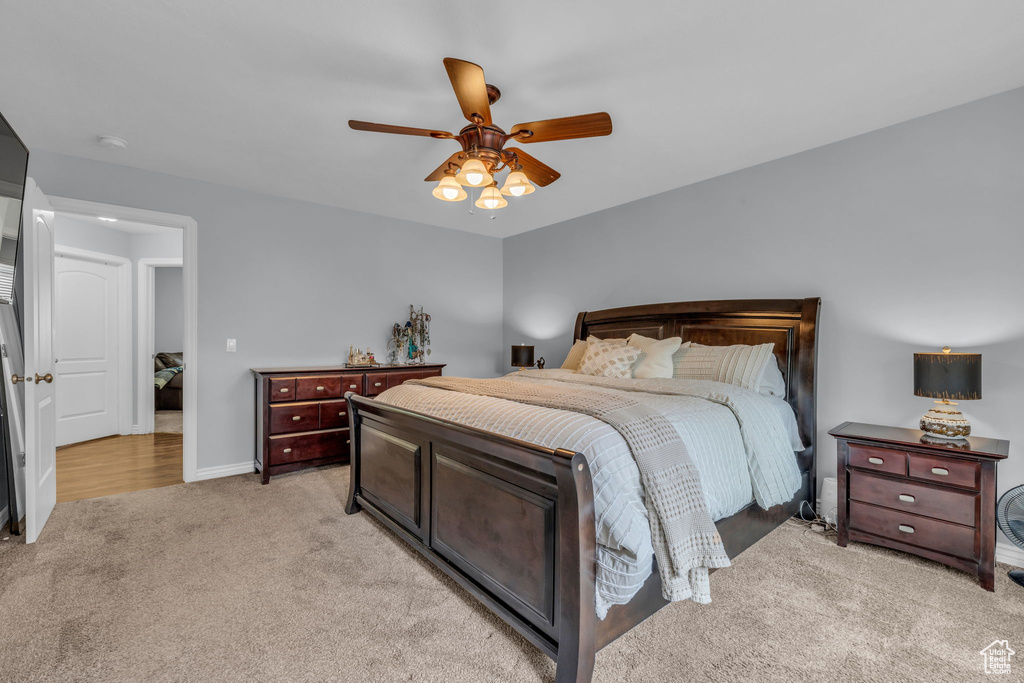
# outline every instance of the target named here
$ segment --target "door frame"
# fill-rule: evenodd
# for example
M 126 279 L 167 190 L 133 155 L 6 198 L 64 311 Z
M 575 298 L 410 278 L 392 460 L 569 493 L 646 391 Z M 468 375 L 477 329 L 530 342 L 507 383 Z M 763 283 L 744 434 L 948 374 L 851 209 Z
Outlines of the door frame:
M 116 218 L 122 220 L 178 228 L 183 231 L 183 254 L 182 261 L 184 289 L 184 352 L 188 370 L 183 377 L 183 482 L 197 481 L 198 459 L 198 382 L 200 366 L 198 356 L 198 263 L 197 255 L 198 239 L 198 226 L 194 219 L 188 216 L 61 197 L 48 197 L 55 211 Z
M 155 402 L 152 377 L 154 356 L 156 352 L 155 343 L 155 270 L 160 267 L 183 267 L 183 259 L 173 258 L 152 257 L 137 259 L 137 326 L 136 331 L 138 362 L 138 390 L 136 407 L 138 416 L 137 426 L 140 434 L 149 434 L 155 430 Z M 183 405 L 188 396 L 183 395 Z M 186 360 L 186 365 L 192 364 Z
M 117 328 L 118 352 L 117 362 L 119 377 L 117 395 L 118 430 L 121 435 L 131 434 L 132 416 L 132 331 L 131 327 L 132 279 L 131 260 L 123 257 L 57 244 L 54 251 L 55 258 L 63 258 L 115 266 L 117 270 L 118 294 L 117 314 L 118 318 Z

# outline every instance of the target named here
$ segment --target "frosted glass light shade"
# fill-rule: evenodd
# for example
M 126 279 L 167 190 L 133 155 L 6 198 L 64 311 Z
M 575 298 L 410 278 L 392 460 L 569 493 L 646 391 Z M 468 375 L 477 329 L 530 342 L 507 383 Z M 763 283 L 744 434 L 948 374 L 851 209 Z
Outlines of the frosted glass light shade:
M 469 158 L 462 166 L 455 178 L 461 185 L 473 187 L 479 187 L 488 185 L 494 180 L 483 162 L 475 158 Z
M 480 197 L 475 203 L 478 208 L 487 209 L 498 209 L 506 207 L 508 203 L 501 194 L 497 187 L 492 185 L 484 189 Z
M 523 196 L 532 193 L 535 189 L 526 176 L 522 171 L 513 171 L 509 173 L 503 186 L 500 191 L 502 195 L 511 196 Z
M 447 174 L 438 184 L 432 192 L 433 196 L 443 201 L 460 201 L 465 199 L 469 196 L 466 192 L 453 176 Z

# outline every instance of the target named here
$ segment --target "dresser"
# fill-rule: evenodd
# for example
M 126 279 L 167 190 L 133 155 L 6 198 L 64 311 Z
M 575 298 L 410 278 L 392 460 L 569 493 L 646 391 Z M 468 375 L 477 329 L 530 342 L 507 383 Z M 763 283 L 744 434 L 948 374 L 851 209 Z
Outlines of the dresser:
M 349 458 L 349 427 L 347 403 L 344 397 L 349 392 L 370 397 L 375 396 L 406 381 L 441 375 L 444 364 L 383 366 L 356 369 L 334 366 L 320 367 L 252 368 L 256 384 L 256 441 L 255 468 L 262 473 L 262 483 L 267 484 L 273 475 L 336 462 L 347 462 Z
M 953 441 L 929 438 L 918 430 L 845 422 L 829 432 L 837 441 L 838 545 L 845 547 L 850 540 L 874 544 L 918 555 L 973 574 L 985 590 L 994 591 L 996 476 L 996 464 L 1008 456 L 1009 441 L 977 437 Z

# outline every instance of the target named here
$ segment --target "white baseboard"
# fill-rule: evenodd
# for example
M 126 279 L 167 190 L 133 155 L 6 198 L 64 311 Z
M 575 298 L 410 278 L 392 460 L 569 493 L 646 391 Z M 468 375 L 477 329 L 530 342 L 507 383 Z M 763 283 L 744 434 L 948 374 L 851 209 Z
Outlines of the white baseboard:
M 995 558 L 997 562 L 1000 562 L 1014 566 L 1024 568 L 1024 551 L 1005 543 L 997 543 L 996 546 Z
M 204 468 L 197 470 L 196 480 L 205 480 L 242 474 L 255 473 L 254 461 L 250 460 L 245 462 L 231 465 L 221 466 L 208 468 Z

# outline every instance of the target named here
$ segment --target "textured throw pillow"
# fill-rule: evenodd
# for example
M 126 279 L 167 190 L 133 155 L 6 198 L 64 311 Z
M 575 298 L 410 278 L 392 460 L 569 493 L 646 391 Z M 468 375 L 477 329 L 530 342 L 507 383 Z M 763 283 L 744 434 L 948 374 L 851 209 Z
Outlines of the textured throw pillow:
M 633 378 L 673 378 L 673 356 L 680 348 L 682 341 L 680 337 L 672 337 L 661 341 L 633 333 L 627 340 L 628 345 L 638 348 L 643 352 L 633 367 Z
M 589 343 L 578 372 L 585 375 L 619 378 L 632 378 L 632 367 L 642 353 L 639 348 L 611 342 L 597 340 Z
M 675 364 L 673 378 L 710 380 L 732 384 L 757 391 L 769 360 L 774 362 L 773 350 L 774 344 L 718 346 L 703 346 L 692 343 L 675 354 L 674 360 Z
M 580 365 L 587 348 L 589 342 L 582 340 L 577 340 L 570 350 L 565 360 L 560 368 L 574 371 L 578 371 Z

